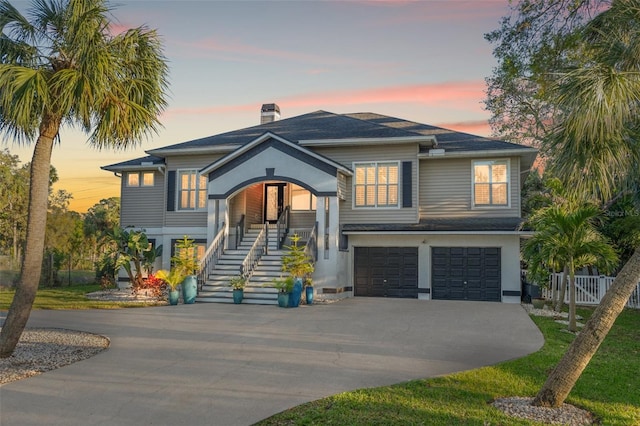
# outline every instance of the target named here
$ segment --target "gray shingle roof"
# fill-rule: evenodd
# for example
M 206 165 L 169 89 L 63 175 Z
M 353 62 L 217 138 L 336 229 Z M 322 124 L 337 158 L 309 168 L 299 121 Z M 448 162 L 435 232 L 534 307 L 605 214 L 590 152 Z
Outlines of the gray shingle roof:
M 101 169 L 106 170 L 117 169 L 129 167 L 136 167 L 142 166 L 143 163 L 152 163 L 152 165 L 161 165 L 165 164 L 165 160 L 160 157 L 150 155 L 148 156 L 142 157 L 110 165 L 101 167 Z
M 529 147 L 469 134 L 374 113 L 336 114 L 320 110 L 313 112 L 272 122 L 223 133 L 155 149 L 149 150 L 149 154 L 168 155 L 168 151 L 179 150 L 200 149 L 210 147 L 233 145 L 244 145 L 269 132 L 295 143 L 306 140 L 357 139 L 374 139 L 431 136 L 435 136 L 439 147 L 448 152 L 480 151 L 489 150 L 530 150 Z M 105 166 L 108 168 L 134 165 L 142 158 L 121 163 Z M 146 158 L 154 158 L 156 162 L 158 157 L 153 155 Z M 421 147 L 424 151 L 429 148 Z

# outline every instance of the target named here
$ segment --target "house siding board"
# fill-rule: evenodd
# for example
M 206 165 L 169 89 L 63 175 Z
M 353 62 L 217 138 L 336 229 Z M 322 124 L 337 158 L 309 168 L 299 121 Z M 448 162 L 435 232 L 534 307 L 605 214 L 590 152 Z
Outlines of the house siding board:
M 137 227 L 149 227 L 162 226 L 164 209 L 164 176 L 160 173 L 156 171 L 154 174 L 154 185 L 151 187 L 127 187 L 125 175 L 123 175 L 121 186 L 121 206 L 120 223 L 122 227 L 130 226 Z
M 296 229 L 311 229 L 315 225 L 316 219 L 316 211 L 310 211 L 308 212 L 304 211 L 292 211 L 290 215 L 290 227 Z
M 510 158 L 510 206 L 506 208 L 472 208 L 472 158 L 426 160 L 420 161 L 419 185 L 420 213 L 421 219 L 440 217 L 480 217 L 484 216 L 497 217 L 520 217 L 520 203 L 519 158 Z
M 263 211 L 263 192 L 264 194 L 263 184 L 257 184 L 251 186 L 246 189 L 246 219 L 247 225 L 262 223 Z
M 418 146 L 414 143 L 408 144 L 380 145 L 371 145 L 365 148 L 355 146 L 331 148 L 316 148 L 315 151 L 351 169 L 354 162 L 366 162 L 399 161 L 399 174 L 402 175 L 402 162 L 412 162 L 411 173 L 412 182 L 418 182 L 417 169 L 417 160 Z M 402 208 L 403 195 L 399 194 L 399 208 L 353 208 L 353 176 L 348 176 L 345 180 L 346 187 L 344 200 L 339 203 L 340 223 L 416 223 L 418 219 L 418 202 L 416 185 L 412 185 L 412 207 Z M 399 186 L 402 190 L 402 181 Z

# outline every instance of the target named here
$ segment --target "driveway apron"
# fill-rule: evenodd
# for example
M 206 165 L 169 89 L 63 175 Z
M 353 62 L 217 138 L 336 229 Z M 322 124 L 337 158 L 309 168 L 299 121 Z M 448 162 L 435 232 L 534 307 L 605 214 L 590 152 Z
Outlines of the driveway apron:
M 73 329 L 105 335 L 112 341 L 109 349 L 89 359 L 49 372 L 0 387 L 0 422 L 1 426 L 54 425 L 247 425 L 299 404 L 349 390 L 386 385 L 480 367 L 523 356 L 538 350 L 543 345 L 543 337 L 521 306 L 513 304 L 369 298 L 351 298 L 335 303 L 284 309 L 272 306 L 201 304 L 115 310 L 33 311 L 28 326 Z

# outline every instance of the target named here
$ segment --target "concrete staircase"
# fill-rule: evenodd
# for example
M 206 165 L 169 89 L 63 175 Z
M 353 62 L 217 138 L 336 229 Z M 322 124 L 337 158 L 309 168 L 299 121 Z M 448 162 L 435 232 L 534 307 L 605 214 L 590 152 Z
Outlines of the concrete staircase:
M 233 303 L 232 290 L 229 286 L 229 282 L 232 277 L 239 275 L 241 265 L 260 232 L 261 225 L 252 225 L 251 229 L 247 231 L 236 250 L 225 250 L 214 270 L 211 271 L 207 280 L 200 291 L 195 301 L 199 302 Z M 283 252 L 277 249 L 277 241 L 275 241 L 275 228 L 272 229 L 268 243 L 268 254 L 263 255 L 247 284 L 245 285 L 243 303 L 248 304 L 277 304 L 277 290 L 270 285 L 274 278 L 280 278 L 282 265 L 281 258 Z

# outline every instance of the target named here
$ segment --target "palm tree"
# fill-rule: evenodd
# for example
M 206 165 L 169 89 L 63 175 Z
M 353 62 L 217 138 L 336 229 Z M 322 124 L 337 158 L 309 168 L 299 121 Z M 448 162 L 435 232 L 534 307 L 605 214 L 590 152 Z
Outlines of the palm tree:
M 611 198 L 616 189 L 624 185 L 637 188 L 639 182 L 637 169 L 640 158 L 639 130 L 640 126 L 640 0 L 614 0 L 611 7 L 589 23 L 580 34 L 584 42 L 584 54 L 593 59 L 586 66 L 568 71 L 561 76 L 555 89 L 557 96 L 556 101 L 563 113 L 558 126 L 544 146 L 552 161 L 550 165 L 555 175 L 562 179 L 574 192 L 607 200 Z M 546 381 L 534 400 L 533 405 L 557 407 L 562 404 L 606 336 L 640 279 L 640 247 L 638 247 L 622 269 L 597 308 Z
M 21 144 L 36 140 L 31 165 L 27 236 L 20 281 L 0 335 L 0 359 L 11 355 L 27 322 L 40 278 L 46 220 L 50 159 L 54 143 L 60 139 L 59 132 L 62 125 L 76 126 L 89 134 L 89 142 L 99 149 L 107 147 L 121 149 L 137 144 L 146 136 L 158 130 L 158 115 L 166 108 L 167 76 L 168 70 L 157 33 L 144 27 L 135 28 L 116 35 L 110 33 L 109 9 L 104 0 L 36 0 L 28 12 L 29 20 L 6 0 L 0 0 L 0 131 Z
M 533 226 L 536 233 L 525 245 L 523 253 L 532 255 L 535 261 L 538 256 L 548 260 L 549 264 L 558 264 L 568 272 L 570 297 L 569 312 L 569 330 L 573 332 L 577 331 L 575 309 L 575 271 L 580 268 L 595 265 L 604 270 L 611 269 L 617 262 L 617 255 L 604 236 L 596 230 L 594 221 L 600 213 L 599 209 L 593 204 L 564 203 L 546 207 L 535 213 L 531 220 Z M 532 266 L 534 270 L 537 266 L 534 262 Z

